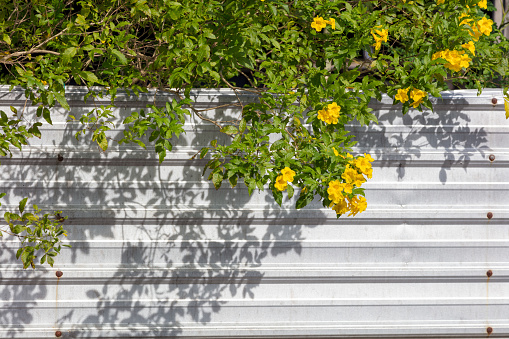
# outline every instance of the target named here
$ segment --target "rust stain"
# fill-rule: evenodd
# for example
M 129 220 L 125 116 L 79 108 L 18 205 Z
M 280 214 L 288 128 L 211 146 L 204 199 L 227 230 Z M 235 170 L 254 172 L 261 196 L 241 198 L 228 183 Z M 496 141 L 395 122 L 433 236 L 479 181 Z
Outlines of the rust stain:
M 58 324 L 57 325 L 58 320 L 58 295 L 59 283 L 60 279 L 63 275 L 63 271 L 62 273 L 59 269 L 55 274 L 57 278 L 57 280 L 55 292 L 55 328 Z M 59 337 L 62 335 L 61 331 L 56 331 L 55 334 L 58 338 Z M 60 335 L 57 334 L 59 333 Z
M 490 336 L 493 331 L 493 328 L 492 327 L 488 327 L 487 326 L 486 331 L 489 337 L 489 334 Z
M 493 274 L 492 270 L 488 270 L 486 273 L 486 274 L 488 278 L 489 279 Z

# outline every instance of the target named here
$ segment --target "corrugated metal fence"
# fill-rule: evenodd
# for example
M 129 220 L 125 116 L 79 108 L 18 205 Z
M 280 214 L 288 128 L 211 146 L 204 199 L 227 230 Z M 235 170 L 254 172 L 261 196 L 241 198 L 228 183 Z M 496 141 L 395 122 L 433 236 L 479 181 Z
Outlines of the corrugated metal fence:
M 68 121 L 68 113 L 55 108 L 54 126 L 45 126 L 42 138 L 33 140 L 30 146 L 1 161 L 0 192 L 6 192 L 2 207 L 13 209 L 23 197 L 47 211 L 63 209 L 72 249 L 62 250 L 54 269 L 23 270 L 14 257 L 18 244 L 7 237 L 0 241 L 0 337 L 31 338 L 54 337 L 59 330 L 63 338 L 86 337 L 345 337 L 487 337 L 509 336 L 509 215 L 508 202 L 509 126 L 504 116 L 501 90 L 486 90 L 478 97 L 475 91 L 452 91 L 436 101 L 435 112 L 411 112 L 403 117 L 388 97 L 374 105 L 381 124 L 368 127 L 351 126 L 359 140 L 355 153 L 369 152 L 375 158 L 373 178 L 365 184 L 368 210 L 354 218 L 336 218 L 334 212 L 313 204 L 297 212 L 287 200 L 280 209 L 267 192 L 255 192 L 250 198 L 243 184 L 232 190 L 225 184 L 218 192 L 201 175 L 204 161 L 188 159 L 218 132 L 211 126 L 192 119 L 174 150 L 160 166 L 154 152 L 133 146 L 113 145 L 104 153 L 88 138 L 74 139 L 80 124 Z M 143 107 L 149 102 L 168 99 L 162 94 L 147 93 L 138 99 L 120 94 L 118 115 Z M 194 93 L 202 108 L 235 100 L 230 91 L 204 90 Z M 0 109 L 24 106 L 23 92 L 0 88 Z M 83 102 L 83 89 L 71 88 L 68 95 L 74 116 L 92 108 Z M 55 276 L 57 269 L 64 273 L 60 279 Z M 229 116 L 231 110 L 214 113 Z M 34 116 L 32 107 L 26 117 Z M 122 132 L 114 129 L 112 137 Z

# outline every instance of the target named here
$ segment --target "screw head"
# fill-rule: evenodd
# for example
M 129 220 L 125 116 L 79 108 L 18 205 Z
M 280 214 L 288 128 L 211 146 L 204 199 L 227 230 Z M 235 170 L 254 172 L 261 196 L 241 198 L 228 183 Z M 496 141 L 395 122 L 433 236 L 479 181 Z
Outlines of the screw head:
M 63 276 L 63 272 L 61 271 L 57 271 L 56 274 L 57 277 L 59 278 Z
M 491 154 L 490 156 L 489 154 L 489 159 L 492 163 L 495 159 L 495 155 Z
M 493 213 L 492 212 L 488 212 L 487 214 L 487 218 L 490 219 L 492 219 L 493 215 Z
M 497 104 L 498 100 L 497 102 L 497 98 L 492 98 L 492 104 L 495 104 L 493 105 Z
M 60 154 L 58 154 L 57 160 L 60 162 L 64 160 L 64 157 Z
M 62 332 L 60 331 L 56 331 L 55 334 L 56 337 L 61 337 L 62 336 Z
M 487 327 L 486 331 L 489 336 L 493 331 L 493 328 L 491 327 Z
M 486 273 L 487 277 L 491 277 L 493 274 L 492 270 L 488 270 Z

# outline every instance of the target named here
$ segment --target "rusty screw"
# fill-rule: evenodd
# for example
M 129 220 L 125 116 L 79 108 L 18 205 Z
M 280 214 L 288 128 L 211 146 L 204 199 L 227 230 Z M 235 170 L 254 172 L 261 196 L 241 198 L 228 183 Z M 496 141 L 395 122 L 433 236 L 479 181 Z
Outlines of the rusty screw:
M 490 219 L 492 219 L 493 215 L 493 213 L 492 212 L 488 212 L 487 214 L 487 218 Z
M 58 278 L 62 277 L 63 273 L 64 272 L 58 271 L 57 270 L 56 275 Z
M 493 328 L 491 327 L 487 327 L 486 331 L 489 336 L 493 331 Z
M 488 270 L 486 273 L 487 277 L 491 277 L 493 274 L 492 270 Z
M 495 155 L 491 154 L 489 157 L 489 159 L 492 163 L 495 159 Z
M 56 331 L 55 334 L 56 337 L 61 337 L 62 336 L 62 332 L 60 331 Z
M 493 105 L 497 104 L 497 99 L 496 98 L 492 98 L 492 104 L 495 104 Z
M 60 162 L 64 160 L 64 157 L 60 154 L 58 154 L 57 160 Z

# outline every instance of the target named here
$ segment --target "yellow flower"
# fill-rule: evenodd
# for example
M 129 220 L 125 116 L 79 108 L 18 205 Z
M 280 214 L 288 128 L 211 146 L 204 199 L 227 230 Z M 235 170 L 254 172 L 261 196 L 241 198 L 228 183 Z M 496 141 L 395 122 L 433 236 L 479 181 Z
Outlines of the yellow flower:
M 480 8 L 487 9 L 487 0 L 481 0 L 481 1 L 476 4 L 480 7 Z
M 474 20 L 470 18 L 468 18 L 468 14 L 466 13 L 462 13 L 459 18 L 461 20 L 462 18 L 467 17 L 467 19 L 465 19 L 461 21 L 460 21 L 459 25 L 461 26 L 465 24 L 467 24 L 472 21 Z
M 330 115 L 339 117 L 339 113 L 341 109 L 341 107 L 336 104 L 338 103 L 334 102 L 330 104 L 328 104 L 327 109 L 328 110 Z
M 416 108 L 423 102 L 423 98 L 428 94 L 426 92 L 418 89 L 412 89 L 411 93 L 410 91 L 410 96 L 413 101 L 415 101 L 410 105 L 415 108 Z
M 415 101 L 419 100 L 425 97 L 427 93 L 424 91 L 417 89 L 414 88 L 410 93 L 410 97 Z
M 472 41 L 468 41 L 470 42 L 460 45 L 464 48 L 469 50 L 472 54 L 473 55 L 475 56 L 475 46 L 473 42 Z
M 374 160 L 369 154 L 364 153 L 364 157 L 360 157 L 354 160 L 354 166 L 357 168 L 365 175 L 369 178 L 372 178 L 372 167 L 371 162 L 375 161 Z
M 319 110 L 318 113 L 318 119 L 323 121 L 328 124 L 337 124 L 339 118 L 341 107 L 336 104 L 334 101 L 333 103 L 328 105 L 326 109 Z
M 487 36 L 489 36 L 492 30 L 493 21 L 484 17 L 476 23 L 479 31 Z
M 469 31 L 469 33 L 472 37 L 474 41 L 478 41 L 481 36 L 482 36 L 482 31 L 481 33 L 478 29 L 478 27 L 475 23 L 473 27 L 471 27 L 472 31 L 473 32 Z
M 273 185 L 280 191 L 284 191 L 287 187 L 287 181 L 283 179 L 283 177 L 284 176 L 280 175 L 276 178 L 276 183 Z
M 288 167 L 285 167 L 281 172 L 283 180 L 291 182 L 293 182 L 295 174 L 295 172 Z
M 339 156 L 340 154 L 333 146 L 333 149 L 335 156 Z
M 463 52 L 460 52 L 456 50 L 451 50 L 447 49 L 436 53 L 432 55 L 432 60 L 439 58 L 445 59 L 448 62 L 443 66 L 449 69 L 456 72 L 460 71 L 463 67 L 468 68 L 470 63 L 471 59 L 468 55 Z M 472 47 L 475 49 L 472 42 Z M 462 45 L 462 47 L 466 47 Z M 467 45 L 469 44 L 464 44 Z
M 354 169 L 349 165 L 347 165 L 341 177 L 345 180 L 346 183 L 353 183 L 356 178 L 357 174 L 358 174 L 356 170 Z
M 361 197 L 354 196 L 353 198 L 348 198 L 350 204 L 349 205 L 350 212 L 349 216 L 354 216 L 359 213 L 363 212 L 367 207 L 367 202 L 365 198 L 361 196 Z
M 327 22 L 326 20 L 326 23 L 331 25 L 331 28 L 335 30 L 335 20 L 334 18 L 330 18 Z
M 375 49 L 378 50 L 381 48 L 381 43 L 383 42 L 387 42 L 388 38 L 388 30 L 386 29 L 377 29 L 383 27 L 381 25 L 377 26 L 376 26 L 371 29 L 371 33 L 373 36 L 375 40 L 375 44 L 372 45 L 375 46 Z
M 323 17 L 315 17 L 313 23 L 311 23 L 311 27 L 315 29 L 317 32 L 321 32 L 322 29 L 326 27 L 327 23 L 328 22 L 324 20 Z
M 345 200 L 343 199 L 334 204 L 335 203 L 331 203 L 330 207 L 338 214 L 345 214 L 347 211 L 348 213 L 348 206 Z
M 408 94 L 409 88 L 405 88 L 407 89 L 398 89 L 398 91 L 395 97 L 396 100 L 398 100 L 403 103 L 409 100 Z
M 47 85 L 47 82 L 43 80 L 40 82 L 44 85 Z
M 327 191 L 329 195 L 329 200 L 336 204 L 340 201 L 344 199 L 344 197 L 342 193 L 343 189 L 343 187 L 339 180 L 335 180 L 330 182 Z
M 357 173 L 355 177 L 354 176 L 353 185 L 354 185 L 358 187 L 362 187 L 361 186 L 366 180 L 362 174 Z
M 437 0 L 437 5 L 439 5 L 444 4 L 445 0 Z

